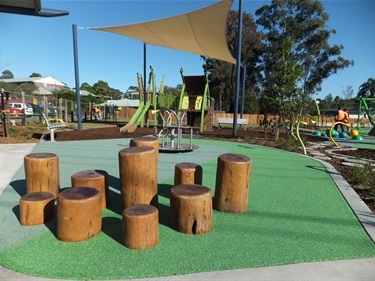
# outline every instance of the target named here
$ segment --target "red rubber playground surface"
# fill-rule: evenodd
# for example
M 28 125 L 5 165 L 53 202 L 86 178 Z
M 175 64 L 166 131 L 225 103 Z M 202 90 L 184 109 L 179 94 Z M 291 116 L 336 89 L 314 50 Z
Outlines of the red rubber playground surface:
M 38 143 L 32 152 L 49 152 L 59 155 L 61 188 L 70 187 L 71 175 L 82 170 L 93 169 L 105 170 L 109 173 L 110 196 L 110 206 L 102 212 L 103 226 L 100 235 L 83 242 L 69 243 L 59 241 L 56 236 L 56 218 L 44 225 L 24 227 L 19 224 L 19 200 L 26 192 L 24 171 L 22 166 L 0 197 L 0 216 L 1 220 L 0 237 L 0 264 L 14 271 L 35 276 L 63 279 L 124 279 L 154 277 L 232 269 L 250 268 L 311 262 L 375 257 L 375 245 L 342 195 L 326 168 L 316 160 L 300 155 L 263 147 L 238 143 L 215 141 L 193 140 L 199 148 L 189 153 L 159 154 L 158 174 L 159 194 L 159 242 L 155 247 L 140 251 L 130 250 L 122 245 L 121 212 L 120 201 L 118 152 L 129 146 L 129 139 L 59 142 Z M 232 214 L 213 211 L 214 228 L 210 233 L 199 235 L 188 235 L 176 232 L 169 226 L 169 191 L 173 184 L 174 166 L 181 162 L 193 162 L 203 165 L 203 184 L 214 191 L 218 156 L 224 153 L 236 153 L 248 156 L 253 162 L 251 175 L 248 211 L 242 214 Z

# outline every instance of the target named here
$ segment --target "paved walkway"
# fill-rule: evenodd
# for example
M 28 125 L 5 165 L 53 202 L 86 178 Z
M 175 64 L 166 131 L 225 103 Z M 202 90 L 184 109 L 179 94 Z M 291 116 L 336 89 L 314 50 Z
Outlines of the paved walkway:
M 156 278 L 136 279 L 131 280 L 200 280 L 358 280 L 371 281 L 375 280 L 375 258 L 368 258 L 366 259 L 361 259 L 321 262 L 292 264 L 283 266 L 275 266 L 235 270 L 220 271 L 173 276 Z M 375 216 L 360 199 L 346 182 L 331 165 L 319 160 L 325 165 L 332 178 L 365 228 L 371 238 L 375 241 Z M 34 149 L 35 144 L 24 144 L 20 145 L 1 145 L 0 154 L 0 168 L 1 172 L 0 183 L 0 195 L 12 180 L 16 172 L 22 167 L 23 161 L 23 157 Z M 40 278 L 29 276 L 11 271 L 3 267 L 0 267 L 0 279 L 13 281 L 18 280 L 33 280 L 37 281 L 46 280 L 62 280 L 60 279 L 54 279 Z

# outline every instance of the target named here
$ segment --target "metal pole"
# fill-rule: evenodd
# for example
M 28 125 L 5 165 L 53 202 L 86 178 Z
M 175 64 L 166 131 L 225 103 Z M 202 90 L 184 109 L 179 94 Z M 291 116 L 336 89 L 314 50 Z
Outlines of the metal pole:
M 243 118 L 244 105 L 245 97 L 245 85 L 246 69 L 246 65 L 244 65 L 243 68 L 242 85 L 242 95 L 241 112 L 240 117 Z
M 144 67 L 143 84 L 143 90 L 144 104 L 148 103 L 147 102 L 146 91 L 146 54 L 147 56 L 146 47 L 146 43 L 144 43 Z
M 77 27 L 74 23 L 72 26 L 73 30 L 73 44 L 74 56 L 75 76 L 76 100 L 77 98 L 77 113 L 78 131 L 82 131 L 81 109 L 80 89 L 79 78 L 78 56 L 77 37 Z
M 237 124 L 238 104 L 239 95 L 240 77 L 241 58 L 242 40 L 242 4 L 243 0 L 239 0 L 239 7 L 238 28 L 238 44 L 236 62 L 236 75 L 235 96 L 234 114 L 233 123 L 233 137 L 237 137 Z

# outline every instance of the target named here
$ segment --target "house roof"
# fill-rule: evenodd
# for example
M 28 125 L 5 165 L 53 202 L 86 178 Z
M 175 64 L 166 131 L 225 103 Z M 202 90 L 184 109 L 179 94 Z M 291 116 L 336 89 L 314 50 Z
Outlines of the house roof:
M 48 85 L 53 85 L 61 87 L 66 87 L 66 85 L 50 76 L 45 76 L 43 77 L 32 77 L 20 78 L 4 79 L 0 79 L 0 82 L 15 83 L 30 83 L 28 82 L 34 83 L 38 83 Z

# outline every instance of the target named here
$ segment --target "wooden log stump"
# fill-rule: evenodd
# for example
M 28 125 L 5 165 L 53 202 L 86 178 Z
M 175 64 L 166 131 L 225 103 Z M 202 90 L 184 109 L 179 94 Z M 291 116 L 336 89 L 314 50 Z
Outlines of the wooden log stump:
M 191 184 L 195 184 L 202 185 L 202 176 L 203 168 L 199 164 L 188 162 L 182 162 L 184 163 L 179 163 L 175 165 L 174 181 L 174 185 Z
M 55 198 L 53 193 L 47 192 L 36 192 L 30 193 L 25 195 L 21 197 L 20 202 L 20 225 L 26 226 L 42 224 L 48 221 L 53 218 L 54 214 L 54 208 Z
M 201 234 L 210 232 L 213 228 L 212 207 L 212 193 L 210 189 L 204 186 L 187 184 L 175 186 L 170 190 L 170 220 L 172 228 L 180 232 L 188 234 Z
M 133 205 L 123 211 L 122 217 L 123 235 L 123 242 L 126 247 L 133 249 L 140 250 L 150 248 L 156 245 L 159 241 L 158 218 L 159 211 L 155 206 L 151 205 L 141 204 Z
M 97 235 L 101 232 L 102 222 L 101 194 L 97 189 L 90 187 L 81 187 L 79 188 L 68 188 L 60 193 L 57 200 L 57 236 L 59 240 L 67 242 L 73 242 L 84 241 Z
M 49 192 L 53 194 L 56 200 L 58 195 L 60 187 L 60 178 L 59 163 L 59 159 L 57 155 L 52 153 L 32 153 L 25 156 L 24 159 L 25 176 L 26 180 L 27 193 L 40 192 Z
M 252 160 L 244 155 L 227 153 L 229 154 L 223 154 L 218 157 L 218 161 L 216 175 L 216 183 L 214 201 L 214 209 L 224 212 L 235 213 L 244 213 L 248 208 L 248 200 Z
M 151 204 L 158 208 L 158 197 L 157 174 L 157 163 L 155 160 L 155 149 L 147 146 L 141 146 L 137 147 L 133 147 L 124 149 L 119 152 L 119 168 L 121 189 L 122 207 L 123 210 L 133 205 L 140 204 Z
M 155 154 L 156 161 L 158 161 L 158 156 L 160 144 L 159 145 L 159 140 L 157 137 L 151 136 L 142 136 L 144 137 L 139 137 L 131 139 L 130 142 L 130 147 L 145 146 L 153 147 L 154 148 L 156 153 Z
M 102 197 L 102 201 L 101 205 L 103 210 L 109 206 L 109 193 L 108 174 L 106 171 L 100 170 L 85 170 L 76 173 L 71 176 L 71 181 L 72 187 L 92 187 L 96 189 L 101 192 Z

